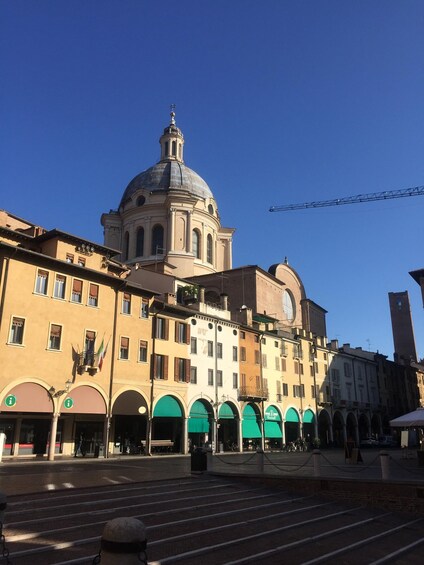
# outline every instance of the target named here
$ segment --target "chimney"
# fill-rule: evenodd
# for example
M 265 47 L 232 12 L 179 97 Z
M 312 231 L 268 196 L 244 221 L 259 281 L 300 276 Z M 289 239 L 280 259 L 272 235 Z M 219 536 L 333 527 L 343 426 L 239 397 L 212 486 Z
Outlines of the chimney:
M 248 306 L 243 306 L 240 310 L 240 319 L 241 323 L 247 326 L 252 326 L 253 322 L 253 320 L 252 309 L 247 307 Z
M 330 342 L 329 346 L 332 351 L 337 351 L 339 348 L 338 340 L 336 339 L 332 339 Z
M 199 296 L 198 301 L 203 304 L 205 301 L 205 287 L 201 286 L 199 286 Z
M 174 293 L 165 293 L 164 298 L 165 296 L 165 303 L 172 305 L 175 305 L 176 303 L 176 294 Z
M 221 306 L 222 310 L 227 311 L 228 309 L 228 295 L 224 293 L 223 292 L 220 296 L 221 300 Z

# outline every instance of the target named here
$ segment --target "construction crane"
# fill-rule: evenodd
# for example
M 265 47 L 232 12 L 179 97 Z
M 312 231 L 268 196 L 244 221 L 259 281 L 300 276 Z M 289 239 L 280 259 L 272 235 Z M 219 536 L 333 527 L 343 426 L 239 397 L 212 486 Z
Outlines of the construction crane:
M 268 209 L 271 212 L 288 211 L 302 209 L 327 207 L 332 206 L 338 206 L 343 205 L 392 199 L 424 195 L 424 186 L 421 186 L 412 188 L 363 194 L 329 200 L 308 202 L 304 203 L 283 205 L 272 206 Z

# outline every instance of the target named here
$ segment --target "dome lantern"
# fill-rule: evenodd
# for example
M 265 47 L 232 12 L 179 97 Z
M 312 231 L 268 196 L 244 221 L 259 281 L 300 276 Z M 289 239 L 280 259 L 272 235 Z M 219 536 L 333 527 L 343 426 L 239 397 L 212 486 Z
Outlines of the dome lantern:
M 175 161 L 183 163 L 183 152 L 184 138 L 180 129 L 176 126 L 175 117 L 175 105 L 171 105 L 170 122 L 169 126 L 165 128 L 160 140 L 161 150 L 161 162 L 166 161 Z

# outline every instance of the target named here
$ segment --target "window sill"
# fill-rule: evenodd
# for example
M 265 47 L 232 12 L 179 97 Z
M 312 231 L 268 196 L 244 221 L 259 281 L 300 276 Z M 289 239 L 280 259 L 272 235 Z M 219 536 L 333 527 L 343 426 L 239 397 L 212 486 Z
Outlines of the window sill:
M 21 343 L 7 342 L 7 346 L 8 345 L 15 347 L 19 347 L 24 348 L 25 346 L 25 344 Z

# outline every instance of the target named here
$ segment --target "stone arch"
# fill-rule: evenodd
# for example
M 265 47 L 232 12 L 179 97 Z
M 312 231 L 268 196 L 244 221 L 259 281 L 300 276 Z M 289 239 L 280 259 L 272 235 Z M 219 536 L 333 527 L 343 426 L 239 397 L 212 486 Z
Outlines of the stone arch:
M 287 409 L 284 420 L 284 437 L 286 443 L 296 441 L 300 436 L 300 419 L 298 411 L 293 406 Z
M 345 426 L 344 419 L 340 411 L 336 410 L 333 416 L 333 439 L 335 446 L 339 447 L 343 447 L 345 442 Z
M 131 389 L 129 390 L 121 390 L 114 397 L 112 405 L 112 420 L 113 424 L 112 429 L 113 449 L 114 453 L 141 454 L 144 450 L 147 440 L 148 402 L 141 392 Z
M 324 409 L 319 412 L 318 419 L 318 436 L 320 441 L 320 445 L 324 447 L 331 446 L 332 440 L 331 417 L 327 410 Z

